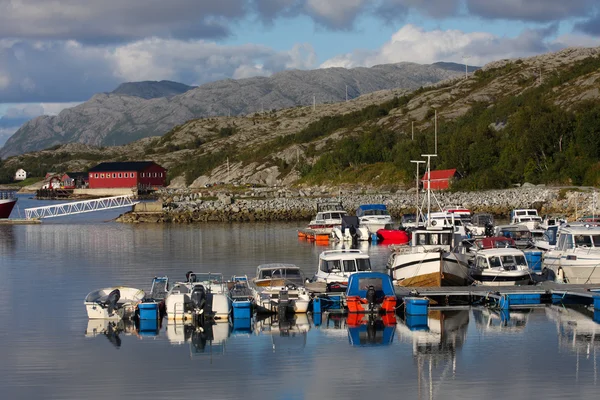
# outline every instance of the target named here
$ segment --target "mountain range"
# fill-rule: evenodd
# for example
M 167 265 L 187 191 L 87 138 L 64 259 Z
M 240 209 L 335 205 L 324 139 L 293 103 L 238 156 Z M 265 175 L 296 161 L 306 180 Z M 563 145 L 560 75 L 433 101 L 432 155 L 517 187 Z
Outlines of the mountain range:
M 375 91 L 401 88 L 411 90 L 457 76 L 464 72 L 464 66 L 452 63 L 440 63 L 428 65 L 409 63 L 377 65 L 370 68 L 330 68 L 306 71 L 290 70 L 277 73 L 269 77 L 258 77 L 236 80 L 228 79 L 193 87 L 170 81 L 154 82 L 150 81 L 125 83 L 112 92 L 96 94 L 89 100 L 77 106 L 66 109 L 55 116 L 40 116 L 23 124 L 6 142 L 0 150 L 0 159 L 67 143 L 80 143 L 98 146 L 122 145 L 146 137 L 163 135 L 174 127 L 193 119 L 205 117 L 243 115 L 307 105 L 337 102 L 355 98 Z M 468 67 L 472 71 L 477 67 Z

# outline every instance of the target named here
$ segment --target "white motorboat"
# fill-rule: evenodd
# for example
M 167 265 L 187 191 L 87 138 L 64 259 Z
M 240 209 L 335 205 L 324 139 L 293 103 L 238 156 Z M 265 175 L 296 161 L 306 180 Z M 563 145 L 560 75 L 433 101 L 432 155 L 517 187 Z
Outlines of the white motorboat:
M 169 291 L 165 299 L 165 306 L 169 323 L 178 320 L 188 320 L 192 318 L 194 313 L 201 314 L 216 321 L 227 321 L 231 310 L 231 303 L 228 293 L 229 291 L 226 283 L 223 279 L 223 275 L 219 273 L 194 273 L 190 271 L 186 275 L 187 281 L 183 282 L 176 282 Z
M 534 247 L 544 251 L 548 251 L 555 248 L 557 240 L 559 226 L 555 225 L 547 228 L 544 232 L 541 238 L 533 239 L 533 243 Z
M 533 248 L 532 234 L 530 229 L 526 225 L 516 224 L 509 224 L 507 225 L 500 225 L 495 227 L 495 236 L 502 236 L 511 238 L 515 241 L 516 247 L 522 249 Z
M 393 224 L 392 218 L 387 209 L 386 205 L 382 204 L 365 204 L 358 207 L 356 211 L 356 215 L 358 218 L 360 226 L 367 228 L 370 233 L 376 233 L 380 229 L 384 229 L 389 224 Z
M 541 229 L 547 230 L 549 227 L 553 227 L 562 225 L 567 223 L 567 219 L 564 216 L 546 215 L 542 217 L 542 221 L 540 222 L 539 227 Z
M 349 276 L 354 273 L 359 272 L 371 271 L 370 259 L 369 255 L 357 249 L 337 249 L 324 251 L 319 256 L 319 263 L 317 271 L 314 276 L 313 281 L 320 282 L 331 283 L 335 282 L 347 284 Z
M 537 229 L 542 221 L 536 209 L 513 209 L 510 214 L 510 223 L 516 225 L 525 225 L 529 230 Z
M 334 227 L 332 231 L 331 236 L 339 241 L 347 242 L 368 241 L 370 238 L 370 232 L 368 228 L 363 225 L 362 227 L 358 217 L 354 216 L 342 216 L 342 222 L 340 227 Z
M 600 284 L 600 227 L 592 226 L 574 226 L 564 225 L 558 232 L 558 240 L 555 248 L 545 253 L 543 260 L 543 268 L 552 272 L 557 281 L 576 284 Z
M 293 264 L 275 263 L 263 264 L 257 267 L 256 277 L 250 281 L 250 288 L 254 291 L 254 295 L 256 308 L 258 313 L 265 312 L 270 313 L 283 311 L 283 312 L 306 313 L 310 302 L 310 296 L 304 285 L 305 280 L 300 268 Z
M 342 223 L 342 217 L 347 215 L 347 213 L 340 202 L 326 202 L 317 204 L 317 213 L 314 219 L 308 224 L 308 228 L 318 233 L 322 233 L 331 234 L 334 228 L 340 228 Z
M 527 285 L 531 282 L 531 277 L 525 254 L 520 249 L 507 247 L 508 248 L 486 248 L 478 250 L 475 254 L 474 258 L 470 264 L 470 275 L 473 280 L 487 286 Z
M 466 285 L 468 278 L 468 268 L 460 262 L 453 252 L 453 241 L 454 229 L 441 227 L 429 226 L 422 228 L 417 228 L 411 234 L 410 245 L 390 246 L 392 252 L 388 260 L 387 266 L 396 284 L 402 286 L 413 286 L 417 287 L 428 286 L 457 286 Z
M 135 314 L 137 306 L 145 298 L 145 292 L 140 289 L 122 286 L 117 286 L 96 290 L 89 293 L 84 301 L 89 319 L 125 319 L 133 317 Z

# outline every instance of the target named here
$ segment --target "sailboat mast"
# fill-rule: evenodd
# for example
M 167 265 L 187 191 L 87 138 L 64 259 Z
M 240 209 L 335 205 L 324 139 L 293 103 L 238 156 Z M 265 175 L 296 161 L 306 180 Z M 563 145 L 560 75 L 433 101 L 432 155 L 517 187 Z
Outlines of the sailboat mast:
M 437 154 L 423 154 L 420 156 L 427 158 L 427 173 L 426 171 L 427 177 L 427 226 L 431 225 L 430 224 L 430 217 L 431 195 L 431 176 L 430 178 L 431 170 L 431 157 L 437 157 Z
M 419 226 L 420 217 L 419 196 L 419 164 L 424 163 L 425 163 L 425 161 L 419 160 L 411 160 L 411 163 L 415 163 L 417 167 L 416 172 L 416 226 Z

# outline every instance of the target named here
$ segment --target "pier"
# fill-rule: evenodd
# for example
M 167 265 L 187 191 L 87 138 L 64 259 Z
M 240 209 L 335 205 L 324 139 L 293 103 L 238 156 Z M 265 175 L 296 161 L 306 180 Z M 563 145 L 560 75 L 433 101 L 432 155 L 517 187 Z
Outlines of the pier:
M 64 216 L 103 210 L 132 206 L 138 203 L 134 199 L 134 195 L 123 195 L 90 200 L 79 201 L 59 204 L 25 209 L 26 220 L 49 218 Z

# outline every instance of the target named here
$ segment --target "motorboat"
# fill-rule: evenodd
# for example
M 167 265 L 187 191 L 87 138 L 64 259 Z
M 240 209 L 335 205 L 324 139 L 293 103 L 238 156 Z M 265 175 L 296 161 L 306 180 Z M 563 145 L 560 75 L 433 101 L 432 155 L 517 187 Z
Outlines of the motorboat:
M 0 193 L 0 219 L 10 218 L 9 217 L 17 201 L 16 193 L 13 191 L 8 191 L 2 190 Z
M 387 313 L 394 314 L 397 300 L 391 277 L 381 272 L 358 272 L 350 275 L 346 295 L 346 302 L 349 314 L 363 313 L 382 314 Z
M 320 282 L 331 283 L 335 282 L 347 284 L 349 278 L 353 273 L 371 271 L 370 258 L 368 254 L 356 249 L 337 249 L 324 251 L 319 256 L 319 262 L 318 269 L 314 276 L 313 281 Z
M 239 275 L 237 276 L 233 276 L 228 284 L 229 288 L 229 294 L 232 304 L 232 315 L 233 319 L 249 319 L 252 317 L 254 300 L 254 292 L 250 289 L 248 279 L 246 275 Z
M 562 225 L 567 223 L 567 219 L 563 216 L 555 215 L 543 215 L 541 223 L 540 221 L 539 228 L 542 229 L 546 230 L 550 227 L 553 227 Z
M 399 244 L 397 245 L 406 244 L 409 242 L 409 234 L 406 230 L 402 229 L 395 229 L 390 224 L 376 232 L 377 240 L 386 244 Z
M 342 222 L 340 227 L 334 227 L 332 231 L 331 236 L 332 236 L 339 241 L 349 242 L 366 241 L 370 240 L 370 232 L 368 228 L 360 224 L 358 217 L 354 216 L 342 216 Z
M 510 214 L 510 223 L 516 225 L 525 225 L 529 230 L 537 229 L 542 221 L 542 218 L 538 214 L 537 209 L 513 209 Z
M 218 321 L 227 321 L 231 310 L 231 302 L 228 294 L 229 290 L 225 282 L 221 273 L 194 273 L 190 270 L 186 275 L 186 281 L 182 282 L 177 282 L 172 286 L 167 295 L 165 301 L 167 316 L 170 322 L 177 320 L 189 320 L 198 315 Z
M 475 213 L 471 218 L 471 224 L 467 228 L 472 232 L 473 237 L 494 236 L 494 218 L 492 214 L 488 213 Z
M 281 313 L 289 312 L 298 313 L 306 313 L 310 302 L 310 297 L 309 293 L 304 286 L 305 279 L 299 267 L 293 264 L 279 263 L 270 263 L 257 266 L 256 277 L 252 279 L 249 284 L 250 288 L 254 291 L 254 299 L 257 313 L 272 313 L 276 312 Z
M 544 251 L 548 251 L 555 248 L 557 240 L 559 225 L 555 225 L 553 226 L 549 226 L 544 232 L 542 237 L 537 239 L 533 240 L 533 245 L 537 248 Z
M 340 228 L 342 223 L 342 217 L 347 215 L 347 213 L 340 202 L 325 202 L 317 204 L 317 213 L 314 219 L 309 222 L 308 228 L 316 233 L 320 233 L 331 234 L 334 228 Z
M 138 303 L 141 303 L 145 297 L 145 292 L 140 289 L 122 286 L 118 286 L 95 290 L 89 293 L 84 301 L 89 319 L 111 319 L 115 320 L 132 318 L 135 314 Z
M 558 232 L 558 240 L 556 246 L 545 253 L 543 260 L 543 268 L 552 273 L 556 281 L 577 284 L 600 284 L 600 227 L 583 225 L 581 226 L 574 226 L 564 225 Z
M 391 253 L 386 264 L 396 285 L 421 287 L 426 286 L 461 286 L 467 284 L 468 274 L 468 269 L 464 264 L 460 263 L 453 251 L 454 236 L 454 229 L 450 227 L 427 226 L 422 228 L 418 228 L 411 232 L 411 240 L 409 245 L 390 245 Z
M 512 238 L 515 242 L 517 248 L 523 249 L 532 248 L 533 246 L 532 235 L 530 229 L 526 225 L 514 224 L 510 224 L 506 225 L 502 225 L 496 226 L 495 231 L 495 236 L 502 236 Z
M 387 209 L 386 205 L 382 204 L 365 204 L 358 207 L 356 211 L 356 215 L 358 218 L 360 226 L 367 228 L 370 233 L 376 233 L 379 229 L 383 229 L 387 225 L 393 223 L 392 218 Z
M 470 276 L 475 282 L 479 282 L 483 285 L 492 286 L 523 285 L 528 285 L 531 281 L 531 277 L 525 255 L 522 250 L 512 247 L 499 248 L 483 248 L 477 251 L 471 263 L 469 263 L 470 269 Z

